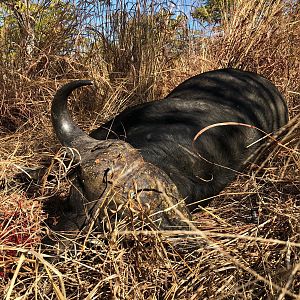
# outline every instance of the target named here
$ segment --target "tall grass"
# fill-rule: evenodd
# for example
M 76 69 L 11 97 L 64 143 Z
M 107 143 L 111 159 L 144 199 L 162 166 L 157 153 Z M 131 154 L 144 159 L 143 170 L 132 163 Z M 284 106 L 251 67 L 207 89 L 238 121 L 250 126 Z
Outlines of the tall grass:
M 202 34 L 199 27 L 191 29 L 191 22 L 169 2 L 117 1 L 114 5 L 108 1 L 17 1 L 1 1 L 0 38 L 0 88 L 1 94 L 0 119 L 0 292 L 8 299 L 94 299 L 280 299 L 299 299 L 300 277 L 299 225 L 300 163 L 299 149 L 300 139 L 300 47 L 300 5 L 296 0 L 269 1 L 257 0 L 224 2 L 221 23 L 211 26 L 211 31 Z M 286 147 L 274 144 L 269 145 L 261 157 L 248 171 L 217 197 L 209 207 L 194 218 L 194 235 L 181 236 L 179 232 L 110 232 L 107 237 L 93 232 L 83 248 L 82 239 L 67 251 L 59 262 L 47 263 L 38 251 L 40 238 L 46 231 L 43 221 L 46 217 L 42 210 L 42 205 L 46 199 L 59 201 L 66 197 L 69 184 L 61 170 L 61 152 L 55 155 L 59 146 L 53 134 L 49 114 L 52 97 L 59 86 L 73 79 L 89 78 L 94 80 L 94 87 L 76 93 L 77 101 L 70 104 L 76 119 L 83 128 L 89 131 L 129 106 L 163 97 L 182 80 L 201 72 L 228 66 L 254 71 L 272 80 L 283 93 L 288 103 L 291 121 L 282 136 L 282 142 Z M 44 178 L 40 187 L 23 186 L 13 177 L 23 168 L 50 164 L 50 176 Z
M 274 82 L 287 97 L 291 96 L 292 91 L 299 90 L 299 83 L 296 78 L 299 76 L 300 63 L 298 58 L 300 54 L 299 46 L 299 4 L 292 1 L 273 1 L 272 6 L 269 1 L 253 1 L 246 3 L 243 1 L 236 1 L 229 12 L 225 9 L 222 21 L 222 27 L 223 31 L 222 35 L 214 45 L 217 54 L 216 58 L 220 58 L 218 62 L 226 66 L 237 67 L 253 71 L 264 75 Z

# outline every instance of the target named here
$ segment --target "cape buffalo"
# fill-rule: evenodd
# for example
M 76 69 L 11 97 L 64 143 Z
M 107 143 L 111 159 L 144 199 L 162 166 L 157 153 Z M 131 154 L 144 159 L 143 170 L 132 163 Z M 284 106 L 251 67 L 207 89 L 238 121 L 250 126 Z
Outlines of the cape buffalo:
M 146 181 L 139 190 L 146 191 L 157 173 L 160 180 L 170 186 L 176 196 L 184 199 L 190 211 L 197 209 L 199 202 L 202 207 L 206 202 L 200 201 L 217 194 L 234 179 L 237 171 L 241 170 L 245 161 L 258 147 L 257 141 L 263 137 L 263 132 L 272 133 L 288 122 L 287 105 L 277 88 L 268 80 L 254 73 L 235 69 L 221 69 L 200 74 L 185 81 L 178 86 L 164 99 L 138 105 L 126 109 L 104 125 L 87 135 L 72 121 L 67 108 L 67 98 L 75 88 L 92 84 L 87 80 L 78 80 L 63 86 L 55 95 L 52 106 L 52 123 L 58 139 L 63 145 L 78 149 L 81 156 L 81 165 L 75 185 L 81 196 L 87 198 L 89 203 L 100 198 L 103 188 L 99 189 L 99 185 L 103 185 L 104 173 L 112 169 L 107 167 L 112 159 L 115 167 L 122 161 L 122 151 L 126 152 L 126 157 L 136 157 L 122 167 L 130 168 L 136 159 L 146 166 L 143 171 L 134 169 L 135 179 L 142 181 L 147 168 L 151 168 L 151 180 Z M 195 136 L 204 128 L 211 125 L 226 122 L 237 122 L 257 127 L 262 131 L 244 126 L 233 125 L 229 126 L 217 126 L 209 129 L 194 141 Z M 106 162 L 101 168 L 97 166 L 90 171 L 90 164 L 85 162 L 106 160 Z M 82 209 L 84 200 L 78 196 L 75 216 Z M 117 142 L 123 150 L 108 150 Z M 189 215 L 181 205 L 180 210 L 184 216 Z M 151 201 L 151 197 L 144 197 L 142 202 Z M 127 179 L 119 181 L 126 186 Z M 70 198 L 70 203 L 74 199 L 72 190 Z M 160 188 L 151 186 L 152 190 Z M 175 200 L 175 204 L 181 203 Z M 102 152 L 98 153 L 100 147 Z

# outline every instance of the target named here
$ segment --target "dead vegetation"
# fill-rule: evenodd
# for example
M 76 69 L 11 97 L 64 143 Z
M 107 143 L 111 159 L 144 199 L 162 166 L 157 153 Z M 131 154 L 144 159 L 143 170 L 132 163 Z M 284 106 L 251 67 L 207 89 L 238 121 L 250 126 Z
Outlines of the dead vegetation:
M 112 10 L 103 1 L 87 5 L 85 1 L 76 3 L 55 1 L 52 5 L 45 1 L 23 2 L 18 7 L 10 1 L 1 1 L 0 44 L 0 87 L 1 93 L 0 122 L 0 293 L 7 299 L 300 299 L 300 149 L 300 49 L 300 7 L 298 1 L 237 1 L 228 9 L 224 7 L 222 22 L 211 29 L 210 34 L 191 31 L 184 15 L 171 15 L 171 8 L 162 9 L 162 5 L 126 2 Z M 189 76 L 208 70 L 227 66 L 238 67 L 257 72 L 273 81 L 283 93 L 288 103 L 291 121 L 283 133 L 280 143 L 272 143 L 262 150 L 258 159 L 207 207 L 193 218 L 192 232 L 174 231 L 125 231 L 121 224 L 111 231 L 100 233 L 93 230 L 83 236 L 79 236 L 58 260 L 50 260 L 40 253 L 40 241 L 46 230 L 44 222 L 47 217 L 43 204 L 47 201 L 58 202 L 66 197 L 69 185 L 65 177 L 66 169 L 62 164 L 63 152 L 57 153 L 59 145 L 52 131 L 49 114 L 52 97 L 57 87 L 72 79 L 89 78 L 94 79 L 95 87 L 77 94 L 72 106 L 72 111 L 82 127 L 89 131 L 128 106 L 164 96 L 174 86 Z M 22 184 L 16 176 L 22 169 L 47 166 L 39 186 Z M 51 217 L 55 214 L 48 206 L 47 212 Z M 48 217 L 48 223 L 57 221 Z

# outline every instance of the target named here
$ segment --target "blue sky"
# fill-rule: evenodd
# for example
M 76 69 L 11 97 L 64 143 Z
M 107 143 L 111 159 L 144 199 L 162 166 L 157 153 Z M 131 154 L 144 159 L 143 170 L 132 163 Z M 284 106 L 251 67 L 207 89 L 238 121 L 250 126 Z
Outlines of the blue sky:
M 146 10 L 151 12 L 152 8 L 151 4 L 155 3 L 154 4 L 155 10 L 158 11 L 163 8 L 169 12 L 173 14 L 173 19 L 180 15 L 186 15 L 187 19 L 188 26 L 192 29 L 196 30 L 203 29 L 203 26 L 197 21 L 192 18 L 191 13 L 195 7 L 198 7 L 204 4 L 207 1 L 201 0 L 181 0 L 177 1 L 165 0 L 156 0 L 158 1 L 150 0 L 139 1 L 127 0 L 111 0 L 109 7 L 112 11 L 116 10 L 121 7 L 126 7 L 126 11 L 130 13 L 131 9 L 134 14 L 137 8 L 138 3 L 142 3 L 140 5 L 141 12 Z M 105 18 L 105 16 L 100 20 L 93 20 L 94 25 L 98 25 L 101 27 Z M 102 4 L 98 4 L 103 8 L 108 6 L 105 6 L 104 2 L 99 2 Z

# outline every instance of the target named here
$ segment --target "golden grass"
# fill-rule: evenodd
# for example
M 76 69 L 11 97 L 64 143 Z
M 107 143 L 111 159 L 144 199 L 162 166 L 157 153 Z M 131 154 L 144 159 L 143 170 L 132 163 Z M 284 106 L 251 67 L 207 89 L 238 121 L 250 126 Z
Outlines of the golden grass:
M 300 157 L 299 153 L 300 135 L 300 47 L 300 8 L 298 2 L 276 0 L 266 6 L 266 1 L 236 1 L 229 11 L 224 10 L 222 23 L 214 28 L 215 32 L 212 36 L 192 37 L 181 18 L 172 21 L 167 11 L 142 13 L 142 3 L 128 11 L 129 6 L 119 7 L 118 13 L 108 11 L 104 4 L 85 6 L 57 3 L 55 8 L 43 6 L 39 9 L 18 9 L 5 4 L 0 4 L 13 16 L 1 28 L 0 44 L 2 48 L 0 63 L 1 116 L 0 131 L 0 292 L 4 299 L 234 299 L 300 299 Z M 52 98 L 57 87 L 72 79 L 91 78 L 95 83 L 94 87 L 78 92 L 72 106 L 75 117 L 84 129 L 91 130 L 128 106 L 162 97 L 178 83 L 194 74 L 226 66 L 238 67 L 257 72 L 272 80 L 280 89 L 288 102 L 291 120 L 278 143 L 272 143 L 262 150 L 259 158 L 207 207 L 194 217 L 191 232 L 124 231 L 121 224 L 113 232 L 102 233 L 91 231 L 88 238 L 79 236 L 65 252 L 60 254 L 60 259 L 51 261 L 39 251 L 41 237 L 47 232 L 44 223 L 46 216 L 41 205 L 48 199 L 59 201 L 66 197 L 69 185 L 60 162 L 62 153 L 56 154 L 59 146 L 51 127 L 49 110 Z M 51 177 L 45 178 L 38 187 L 23 185 L 14 177 L 23 167 L 38 167 L 48 165 Z M 103 16 L 104 11 L 110 25 L 98 26 L 79 17 Z M 17 11 L 26 19 L 36 23 L 19 23 Z M 30 33 L 33 26 L 36 30 L 34 38 Z M 81 34 L 84 27 L 87 35 Z

